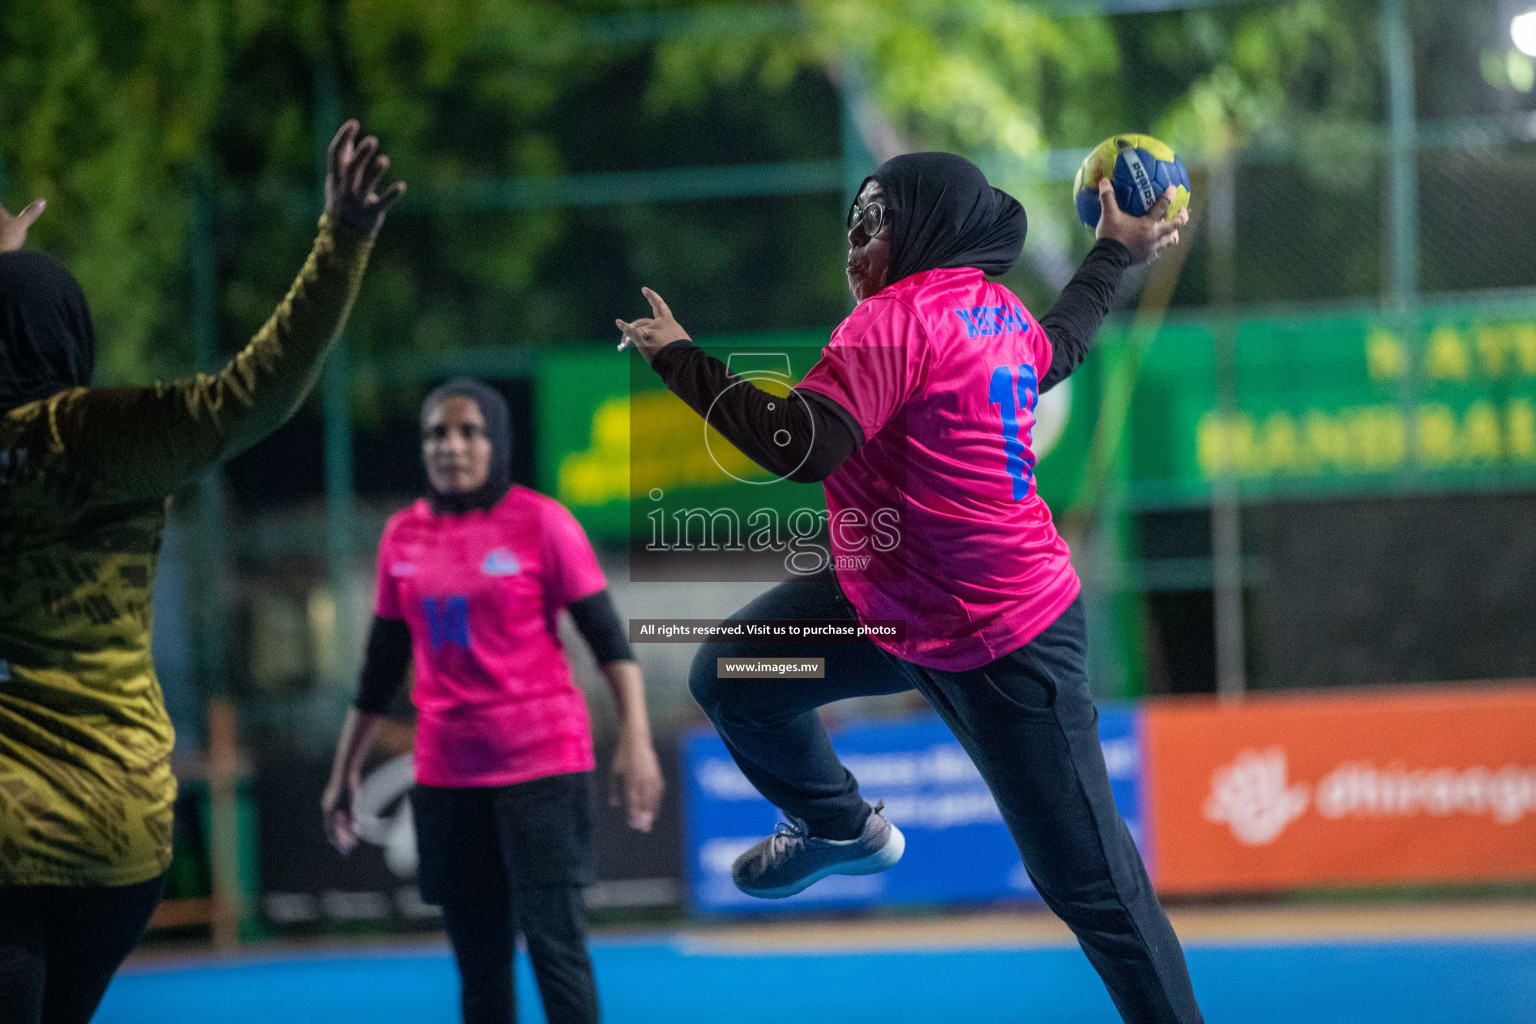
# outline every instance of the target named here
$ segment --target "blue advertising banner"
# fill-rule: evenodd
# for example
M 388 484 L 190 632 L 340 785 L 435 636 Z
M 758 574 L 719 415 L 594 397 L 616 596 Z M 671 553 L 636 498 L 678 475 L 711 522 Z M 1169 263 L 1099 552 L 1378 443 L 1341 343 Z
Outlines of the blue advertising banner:
M 691 907 L 708 912 L 780 912 L 806 908 L 980 902 L 1009 898 L 1038 899 L 989 791 L 964 750 L 936 716 L 922 715 L 846 727 L 832 732 L 834 746 L 869 801 L 884 800 L 886 814 L 908 837 L 904 859 L 891 871 L 869 876 L 830 876 L 790 900 L 759 900 L 740 893 L 730 881 L 730 865 L 741 852 L 772 832 L 783 816 L 751 787 L 713 730 L 700 730 L 686 739 L 683 759 L 686 866 Z M 1100 734 L 1117 805 L 1146 858 L 1141 809 L 1141 757 L 1138 742 L 1138 711 L 1101 708 Z

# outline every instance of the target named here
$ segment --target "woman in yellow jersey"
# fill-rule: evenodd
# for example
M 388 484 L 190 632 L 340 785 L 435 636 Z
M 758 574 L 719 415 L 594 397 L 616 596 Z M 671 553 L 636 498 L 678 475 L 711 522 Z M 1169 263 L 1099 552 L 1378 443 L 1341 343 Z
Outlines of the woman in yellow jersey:
M 90 388 L 96 343 L 85 299 L 76 280 L 56 261 L 20 248 L 41 203 L 13 217 L 0 210 L 0 1020 L 8 1024 L 85 1024 L 118 966 L 139 938 L 157 901 L 170 857 L 175 780 L 168 766 L 173 734 L 150 658 L 150 597 L 168 496 L 201 471 L 255 444 L 289 417 L 305 397 L 352 306 L 374 237 L 404 183 L 378 190 L 388 164 L 373 136 L 358 141 L 358 124 L 348 121 L 331 144 L 318 237 L 292 288 L 254 339 L 219 372 L 151 387 Z

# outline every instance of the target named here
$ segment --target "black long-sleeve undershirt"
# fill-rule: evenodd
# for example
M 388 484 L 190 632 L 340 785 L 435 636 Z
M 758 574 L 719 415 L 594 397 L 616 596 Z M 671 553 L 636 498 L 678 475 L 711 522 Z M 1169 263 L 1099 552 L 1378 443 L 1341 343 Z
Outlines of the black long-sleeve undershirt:
M 382 618 L 375 615 L 370 628 L 355 706 L 361 712 L 377 715 L 387 714 L 396 696 L 404 683 L 412 652 L 412 643 L 408 625 L 404 620 Z
M 1039 382 L 1039 392 L 1044 393 L 1070 375 L 1085 358 L 1097 331 L 1111 310 L 1124 272 L 1131 264 L 1131 252 L 1121 243 L 1112 239 L 1101 239 L 1094 245 L 1073 277 L 1063 289 L 1055 303 L 1038 321 L 1052 344 L 1052 362 L 1047 372 Z
M 403 620 L 375 617 L 370 629 L 355 707 L 361 712 L 377 715 L 386 715 L 404 683 L 412 652 L 412 641 L 407 623 Z M 577 628 L 600 666 L 616 661 L 633 660 L 633 652 L 608 592 L 605 589 L 566 606 Z
M 863 444 L 863 432 L 853 415 L 831 399 L 810 390 L 792 389 L 789 397 L 774 395 L 731 373 L 724 364 L 687 340 L 666 346 L 658 352 L 651 364 L 669 388 L 749 458 L 774 474 L 803 484 L 823 480 Z
M 608 591 L 605 589 L 566 606 L 577 629 L 590 649 L 599 666 L 616 661 L 633 661 L 634 654 Z
M 867 440 L 855 417 L 837 402 L 815 391 L 794 389 L 788 399 L 773 395 L 729 372 L 725 365 L 689 341 L 680 341 L 659 350 L 651 364 L 670 389 L 757 464 L 775 474 L 795 482 L 808 483 L 826 479 Z M 1062 381 L 1082 363 L 1097 331 L 1112 308 L 1123 273 L 1131 263 L 1130 251 L 1117 240 L 1098 240 L 1049 311 L 1039 320 L 1053 348 L 1052 364 L 1038 385 L 1041 394 Z

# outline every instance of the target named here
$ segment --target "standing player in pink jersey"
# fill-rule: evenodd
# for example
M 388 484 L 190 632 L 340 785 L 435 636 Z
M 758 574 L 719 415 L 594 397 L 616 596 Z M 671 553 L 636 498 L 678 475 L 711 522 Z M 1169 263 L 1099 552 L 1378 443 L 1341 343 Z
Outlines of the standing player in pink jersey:
M 738 612 L 737 619 L 898 621 L 906 630 L 898 641 L 704 644 L 693 664 L 690 687 L 749 781 L 788 816 L 790 823 L 743 854 L 732 868 L 739 889 L 765 899 L 789 896 L 832 873 L 866 874 L 895 865 L 905 848 L 901 832 L 865 801 L 833 750 L 815 708 L 838 699 L 919 689 L 961 742 L 987 782 L 1043 900 L 1072 928 L 1126 1022 L 1200 1022 L 1182 951 L 1112 798 L 1087 681 L 1084 615 L 1069 554 L 1035 488 L 1031 435 L 1038 396 L 1078 366 L 1111 305 L 1123 271 L 1175 243 L 1188 214 L 1165 222 L 1171 191 L 1143 219 L 1124 215 L 1104 181 L 1098 241 L 1053 308 L 1038 323 L 1009 290 L 985 278 L 1011 268 L 1021 252 L 1027 224 L 1023 208 L 962 157 L 930 152 L 896 157 L 867 178 L 849 214 L 847 281 L 858 304 L 788 400 L 746 384 L 692 343 L 659 296 L 646 290 L 655 317 L 618 325 L 674 391 L 754 461 L 794 482 L 824 481 L 835 572 L 780 584 Z M 721 679 L 717 659 L 768 655 L 824 659 L 825 679 Z
M 610 803 L 626 802 L 630 827 L 649 831 L 664 788 L 651 740 L 641 677 L 587 537 L 573 516 L 555 500 L 510 483 L 510 419 L 502 396 L 484 384 L 461 379 L 436 390 L 423 405 L 423 453 L 432 495 L 391 517 L 380 544 L 376 609 L 356 704 L 345 722 L 322 808 L 329 837 L 344 854 L 356 843 L 351 810 L 362 765 L 414 653 L 417 724 L 413 802 L 423 898 L 441 906 L 461 977 L 463 1018 L 466 1024 L 514 1024 L 513 963 L 516 932 L 524 935 L 550 1024 L 591 1024 L 599 1018 L 586 941 L 581 888 L 593 882 L 594 858 L 589 809 L 589 781 L 594 762 L 587 708 L 564 657 L 557 631 L 558 615 L 567 608 L 612 687 L 621 722 Z

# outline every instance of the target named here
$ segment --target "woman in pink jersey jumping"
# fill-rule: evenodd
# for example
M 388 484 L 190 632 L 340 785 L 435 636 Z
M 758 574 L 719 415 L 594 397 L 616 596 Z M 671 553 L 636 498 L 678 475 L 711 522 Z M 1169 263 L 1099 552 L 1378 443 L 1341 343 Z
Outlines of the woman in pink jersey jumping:
M 432 495 L 391 517 L 379 544 L 376 609 L 356 704 L 343 727 L 322 808 L 330 841 L 345 854 L 356 842 L 351 810 L 363 763 L 414 654 L 417 724 L 412 805 L 420 855 L 419 881 L 424 899 L 441 905 L 460 975 L 465 1024 L 514 1024 L 513 962 L 516 933 L 523 933 L 550 1024 L 593 1024 L 599 1016 L 585 934 L 582 888 L 594 880 L 589 781 L 594 762 L 587 709 L 562 651 L 557 629 L 559 612 L 568 609 L 612 688 L 621 723 L 610 802 L 626 801 L 630 827 L 649 831 L 664 788 L 651 739 L 641 676 L 606 589 L 605 579 L 581 526 L 559 502 L 511 483 L 508 406 L 496 390 L 462 379 L 430 394 L 422 412 L 423 454 Z
M 1032 433 L 1037 397 L 1078 366 L 1112 303 L 1124 269 L 1175 243 L 1187 213 L 1165 222 L 1171 191 L 1141 219 L 1123 213 L 1108 182 L 1101 183 L 1099 239 L 1053 308 L 1037 322 L 1014 294 L 986 277 L 1007 272 L 1021 253 L 1027 224 L 1023 208 L 960 156 L 928 152 L 892 158 L 865 181 L 849 213 L 847 278 L 857 304 L 788 401 L 745 383 L 692 343 L 660 297 L 646 289 L 654 316 L 618 326 L 673 391 L 762 467 L 791 481 L 824 483 L 835 572 L 779 584 L 736 614 L 736 620 L 830 620 L 896 623 L 900 637 L 847 643 L 705 643 L 693 663 L 690 688 L 747 777 L 790 821 L 737 859 L 732 878 L 745 893 L 766 898 L 789 897 L 831 873 L 864 874 L 892 867 L 905 849 L 901 832 L 861 797 L 855 779 L 837 759 L 815 709 L 839 699 L 919 689 L 962 743 L 988 784 L 1042 899 L 1071 927 L 1126 1022 L 1200 1022 L 1182 951 L 1112 798 L 1087 679 L 1084 613 L 1068 551 L 1035 489 Z M 718 678 L 717 658 L 765 655 L 824 659 L 825 679 L 732 680 Z

